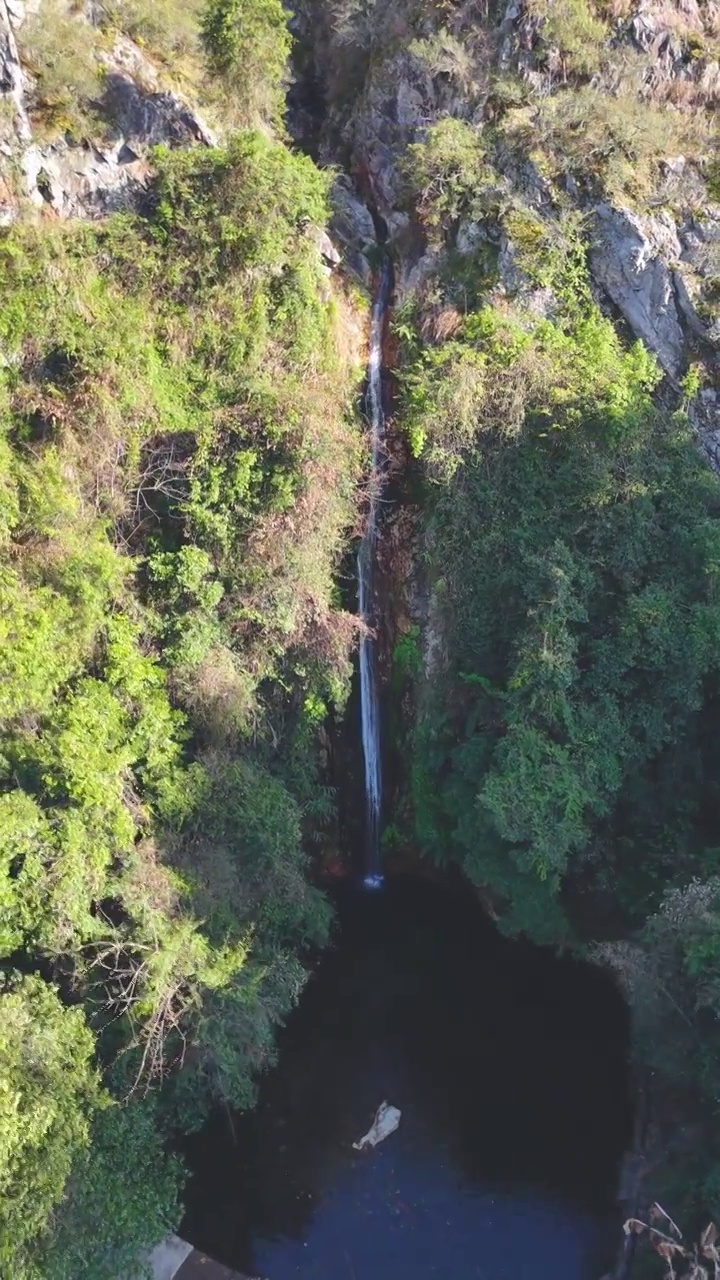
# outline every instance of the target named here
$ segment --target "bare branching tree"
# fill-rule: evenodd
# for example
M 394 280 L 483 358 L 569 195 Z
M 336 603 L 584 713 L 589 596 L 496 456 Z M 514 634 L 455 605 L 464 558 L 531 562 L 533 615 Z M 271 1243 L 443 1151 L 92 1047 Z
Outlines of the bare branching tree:
M 187 496 L 187 476 L 189 459 L 184 440 L 170 435 L 157 441 L 147 452 L 137 483 L 131 495 L 132 519 L 141 523 L 147 514 L 155 516 L 158 499 L 164 500 L 170 508 L 179 506 Z

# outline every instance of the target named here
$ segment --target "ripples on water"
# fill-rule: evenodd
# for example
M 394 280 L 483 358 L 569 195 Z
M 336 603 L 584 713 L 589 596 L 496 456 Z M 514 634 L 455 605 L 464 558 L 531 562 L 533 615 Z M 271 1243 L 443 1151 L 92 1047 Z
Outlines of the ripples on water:
M 342 929 L 282 1035 L 279 1066 L 263 1080 L 257 1113 L 232 1118 L 219 1114 L 187 1147 L 193 1169 L 184 1232 L 195 1244 L 233 1267 L 274 1280 L 427 1280 L 597 1280 L 618 1240 L 612 1201 L 619 1159 L 630 1138 L 625 1008 L 611 983 L 590 967 L 498 936 L 471 897 L 423 883 L 389 881 L 381 893 L 344 892 L 337 901 Z M 350 1145 L 367 1129 L 380 1102 L 385 1098 L 402 1109 L 401 1127 L 373 1152 L 357 1154 Z

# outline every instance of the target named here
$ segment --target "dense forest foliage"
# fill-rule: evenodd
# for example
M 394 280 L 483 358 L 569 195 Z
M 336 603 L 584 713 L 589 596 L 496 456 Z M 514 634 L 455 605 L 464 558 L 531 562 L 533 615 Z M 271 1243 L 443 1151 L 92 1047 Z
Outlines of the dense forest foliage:
M 397 262 L 398 426 L 410 455 L 397 580 L 404 576 L 391 684 L 393 761 L 404 780 L 385 830 L 385 849 L 408 848 L 474 881 L 501 928 L 546 943 L 592 949 L 620 975 L 633 1013 L 637 1074 L 651 1077 L 661 1119 L 646 1186 L 663 1196 L 666 1172 L 677 1212 L 684 1198 L 718 1217 L 720 1170 L 717 1130 L 719 993 L 718 760 L 718 482 L 697 452 L 698 402 L 708 397 L 717 429 L 718 206 L 717 113 L 720 97 L 720 30 L 713 5 L 596 0 L 524 0 L 516 5 L 418 0 L 299 0 L 326 91 L 325 139 L 368 170 L 384 205 Z M 671 357 L 657 340 L 658 362 L 632 334 L 652 343 L 677 300 L 678 340 Z M 648 292 L 646 326 L 631 307 L 647 286 L 653 264 L 669 283 Z M 703 261 L 687 249 L 686 228 L 704 228 Z
M 283 118 L 291 37 L 281 0 L 94 0 L 92 24 L 60 0 L 46 0 L 18 37 L 36 138 L 103 137 L 103 58 L 113 38 L 126 35 L 219 124 L 220 145 L 154 150 L 147 189 L 137 208 L 93 221 L 57 221 L 27 208 L 0 236 L 0 1274 L 17 1280 L 116 1280 L 179 1219 L 184 1172 L 171 1137 L 200 1125 L 213 1106 L 252 1106 L 258 1073 L 272 1058 L 276 1028 L 301 993 L 311 950 L 327 941 L 331 908 L 312 880 L 308 848 L 333 826 L 334 800 L 321 770 L 323 723 L 346 698 L 356 626 L 339 603 L 338 566 L 355 525 L 364 452 L 355 407 L 364 301 L 324 268 L 317 232 L 326 224 L 331 176 L 289 145 Z M 611 199 L 642 208 L 656 198 L 664 158 L 679 152 L 703 164 L 711 135 L 703 75 L 644 91 L 645 62 L 615 43 L 613 5 L 527 0 L 533 47 L 521 77 L 488 36 L 494 6 L 301 0 L 295 16 L 312 27 L 317 71 L 325 57 L 326 147 L 351 170 L 381 138 L 401 286 L 420 251 L 434 264 L 396 308 L 398 409 L 416 518 L 410 557 L 423 600 L 415 625 L 397 640 L 391 701 L 401 704 L 406 785 L 386 833 L 478 885 L 502 928 L 547 944 L 588 947 L 620 973 L 634 1009 L 637 1058 L 668 1085 L 694 1136 L 670 1173 L 675 1201 L 718 1215 L 720 1150 L 713 1131 L 720 1080 L 720 849 L 720 487 L 696 450 L 686 411 L 701 375 L 669 389 L 654 359 L 601 312 L 588 275 L 583 200 Z M 411 91 L 432 84 L 437 120 L 382 119 L 382 93 L 406 73 Z M 540 309 L 498 288 L 500 237 L 512 243 L 517 277 L 545 296 Z M 717 45 L 677 23 L 689 66 L 704 73 Z M 458 249 L 458 230 L 483 224 L 495 235 Z M 554 198 L 530 207 L 544 181 Z M 711 280 L 701 307 L 718 302 Z
M 714 748 L 720 619 L 717 584 L 720 490 L 694 446 L 682 415 L 655 410 L 650 393 L 658 377 L 652 361 L 640 346 L 623 351 L 609 322 L 590 309 L 569 323 L 543 321 L 531 326 L 483 309 L 466 317 L 453 340 L 423 353 L 407 377 L 410 430 L 421 437 L 438 492 L 433 503 L 431 563 L 450 661 L 443 675 L 457 687 L 433 692 L 416 779 L 420 835 L 436 855 L 460 857 L 473 878 L 496 889 L 512 909 L 507 924 L 548 942 L 561 939 L 570 927 L 560 888 L 569 879 L 597 902 L 607 895 L 637 923 L 655 906 L 664 887 L 715 866 L 712 838 L 718 762 Z M 439 790 L 426 781 L 440 776 Z
M 213 1104 L 250 1105 L 257 1073 L 273 1053 L 273 1029 L 297 998 L 306 976 L 302 958 L 328 935 L 330 906 L 307 879 L 306 840 L 333 819 L 333 801 L 319 773 L 318 730 L 330 707 L 344 699 L 354 622 L 339 609 L 333 573 L 352 521 L 361 449 L 353 402 L 357 378 L 354 303 L 328 280 L 313 234 L 326 218 L 327 177 L 267 131 L 281 95 L 288 36 L 279 2 L 236 5 L 223 0 L 204 9 L 205 48 L 215 79 L 236 77 L 238 65 L 264 67 L 246 122 L 222 147 L 156 153 L 145 208 L 91 224 L 20 221 L 0 241 L 1 434 L 0 705 L 1 728 L 0 1273 L 15 1280 L 116 1280 L 179 1219 L 182 1168 L 166 1147 L 167 1134 L 199 1125 Z
M 717 1033 L 720 884 L 717 831 L 720 814 L 720 486 L 699 453 L 685 410 L 700 376 L 691 366 L 679 397 L 661 391 L 662 372 L 642 344 L 624 341 L 593 299 L 577 222 L 565 214 L 548 227 L 516 212 L 517 263 L 530 282 L 551 292 L 550 314 L 540 315 L 509 299 L 487 305 L 497 265 L 487 252 L 459 274 L 457 255 L 441 247 L 437 272 L 423 301 L 410 297 L 395 319 L 402 350 L 402 423 L 416 466 L 427 614 L 422 633 L 416 627 L 397 644 L 398 687 L 414 682 L 416 706 L 407 804 L 413 839 L 438 863 L 457 866 L 484 891 L 503 929 L 544 943 L 580 946 L 605 938 L 596 954 L 618 970 L 634 1010 L 638 1062 L 651 1067 L 698 1130 L 674 1169 L 655 1172 L 656 1186 L 668 1179 L 675 1204 L 718 1206 L 720 1156 L 712 1125 L 720 1076 Z M 473 130 L 462 121 L 447 120 L 408 150 L 406 179 L 431 237 L 442 247 L 450 225 L 497 180 Z

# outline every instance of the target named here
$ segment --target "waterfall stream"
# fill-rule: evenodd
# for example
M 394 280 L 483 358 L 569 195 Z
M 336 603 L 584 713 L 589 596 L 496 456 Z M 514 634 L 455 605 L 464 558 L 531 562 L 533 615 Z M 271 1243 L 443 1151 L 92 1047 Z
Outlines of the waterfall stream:
M 382 773 L 377 640 L 378 612 L 375 587 L 376 547 L 385 467 L 382 368 L 383 333 L 392 286 L 392 266 L 388 256 L 384 256 L 379 269 L 371 322 L 367 401 L 370 430 L 371 454 L 370 494 L 366 525 L 357 558 L 359 616 L 367 627 L 361 639 L 359 656 L 361 724 L 366 804 L 366 845 L 364 883 L 367 888 L 379 888 L 383 881 L 380 854 L 380 830 L 382 799 Z

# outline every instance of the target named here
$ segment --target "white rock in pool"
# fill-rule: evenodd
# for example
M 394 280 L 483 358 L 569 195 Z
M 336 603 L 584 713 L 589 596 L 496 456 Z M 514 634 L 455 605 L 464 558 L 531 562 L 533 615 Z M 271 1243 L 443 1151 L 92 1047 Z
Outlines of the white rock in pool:
M 384 1100 L 377 1110 L 372 1126 L 368 1131 L 359 1141 L 352 1144 L 355 1150 L 361 1151 L 369 1148 L 373 1148 L 386 1138 L 398 1128 L 401 1116 L 401 1111 Z

